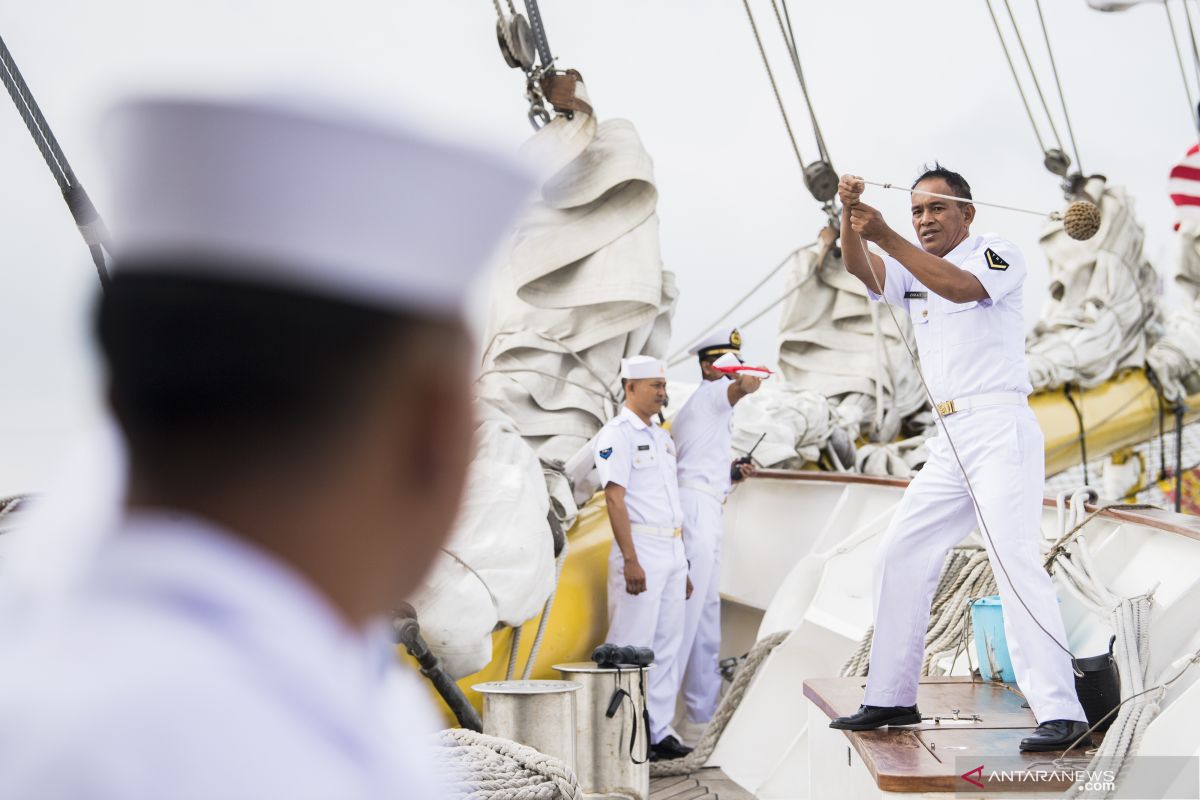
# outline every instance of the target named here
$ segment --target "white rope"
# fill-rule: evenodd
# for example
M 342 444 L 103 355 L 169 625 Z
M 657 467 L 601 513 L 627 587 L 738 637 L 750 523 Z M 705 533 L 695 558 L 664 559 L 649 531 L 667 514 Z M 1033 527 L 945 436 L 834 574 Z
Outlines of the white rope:
M 463 729 L 448 729 L 438 735 L 438 747 L 434 748 L 433 761 L 448 800 L 582 800 L 583 795 L 574 771 L 558 759 L 516 742 Z
M 871 181 L 859 178 L 866 184 L 886 189 L 890 189 L 904 192 L 920 194 L 961 203 L 965 203 L 1038 216 L 1058 221 L 1062 219 L 1062 212 L 1054 211 L 1046 213 L 1030 209 L 960 197 L 921 190 L 891 183 Z
M 522 680 L 529 680 L 531 676 L 547 628 L 548 622 L 555 600 L 564 563 L 569 549 L 568 539 L 564 534 L 562 547 L 556 561 L 554 586 L 545 603 L 538 625 L 534 641 L 522 675 Z
M 731 684 L 692 752 L 681 758 L 650 763 L 650 776 L 667 776 L 686 775 L 704 767 L 762 665 L 773 650 L 791 635 L 791 631 L 780 631 L 764 638 L 756 643 L 739 666 Z

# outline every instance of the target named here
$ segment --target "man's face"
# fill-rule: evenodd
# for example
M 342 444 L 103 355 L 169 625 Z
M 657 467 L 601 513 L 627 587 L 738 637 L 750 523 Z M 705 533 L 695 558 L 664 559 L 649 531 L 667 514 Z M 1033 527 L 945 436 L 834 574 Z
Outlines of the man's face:
M 911 205 L 913 226 L 921 246 L 926 251 L 938 257 L 943 257 L 968 236 L 970 224 L 974 217 L 975 209 L 969 201 L 956 202 L 915 192 L 911 196 Z M 919 182 L 914 189 L 948 195 L 955 194 L 945 180 L 940 178 L 932 178 Z
M 701 359 L 700 362 L 702 377 L 705 381 L 713 381 L 724 377 L 724 373 L 715 368 L 714 364 L 715 358 L 709 358 L 707 359 Z
M 666 399 L 666 380 L 662 378 L 628 380 L 626 387 L 626 393 L 630 403 L 634 410 L 648 417 L 658 413 L 662 408 Z

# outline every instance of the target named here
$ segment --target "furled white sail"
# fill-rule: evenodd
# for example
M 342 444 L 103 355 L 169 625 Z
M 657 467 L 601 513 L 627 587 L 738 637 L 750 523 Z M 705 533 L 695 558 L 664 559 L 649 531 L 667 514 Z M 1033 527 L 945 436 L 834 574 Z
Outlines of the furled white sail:
M 663 269 L 660 255 L 653 166 L 631 122 L 617 119 L 597 124 L 592 116 L 577 112 L 572 120 L 561 115 L 536 134 L 525 149 L 543 170 L 541 197 L 518 227 L 506 264 L 497 281 L 478 394 L 506 412 L 543 460 L 562 463 L 581 448 L 615 411 L 620 401 L 619 364 L 622 357 L 638 354 L 663 355 L 670 337 L 670 318 L 677 295 L 673 274 Z
M 861 421 L 860 433 L 873 441 L 892 441 L 900 431 L 903 420 L 927 407 L 919 377 L 901 337 L 905 335 L 915 351 L 910 320 L 898 311 L 899 331 L 885 309 L 869 300 L 863 284 L 847 272 L 839 253 L 820 244 L 796 253 L 788 270 L 788 299 L 781 315 L 779 341 L 779 363 L 782 374 L 794 388 L 819 392 L 850 415 L 849 407 L 857 407 Z
M 1134 215 L 1133 201 L 1121 187 L 1105 186 L 1102 177 L 1089 179 L 1086 192 L 1101 206 L 1102 224 L 1095 237 L 1081 242 L 1068 237 L 1059 221 L 1048 225 L 1040 240 L 1047 258 L 1050 277 L 1048 296 L 1039 321 L 1026 342 L 1031 381 L 1035 390 L 1057 389 L 1068 383 L 1087 388 L 1100 385 L 1121 368 L 1142 366 L 1159 317 L 1156 303 L 1157 275 L 1143 255 L 1143 228 Z
M 1179 224 L 1178 239 L 1178 265 L 1177 284 L 1191 299 L 1187 305 L 1167 313 L 1164 335 L 1155 343 L 1146 360 L 1160 382 L 1166 399 L 1173 403 L 1182 402 L 1190 395 L 1200 392 L 1200 221 L 1185 219 Z
M 562 463 L 581 450 L 620 406 L 619 360 L 637 354 L 663 355 L 670 336 L 670 320 L 677 292 L 672 273 L 664 271 L 660 255 L 653 165 L 632 124 L 620 119 L 598 123 L 592 115 L 577 111 L 572 117 L 558 116 L 533 136 L 523 149 L 541 176 L 540 196 L 518 225 L 496 279 L 477 392 L 480 422 L 462 516 L 452 537 L 414 604 L 426 640 L 452 676 L 461 677 L 484 667 L 492 658 L 491 635 L 497 623 L 517 626 L 538 614 L 554 586 L 555 574 L 550 514 L 568 528 L 578 511 Z

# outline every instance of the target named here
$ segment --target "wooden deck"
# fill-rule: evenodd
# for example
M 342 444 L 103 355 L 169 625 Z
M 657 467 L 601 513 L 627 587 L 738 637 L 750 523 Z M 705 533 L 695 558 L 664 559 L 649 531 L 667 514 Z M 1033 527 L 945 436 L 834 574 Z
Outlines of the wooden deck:
M 705 768 L 685 776 L 652 778 L 650 784 L 650 800 L 755 800 L 754 796 L 726 776 L 719 768 Z
M 988 757 L 1006 756 L 1032 765 L 1049 761 L 1060 753 L 1019 753 L 1019 742 L 1037 727 L 1031 711 L 1024 706 L 1022 697 L 1008 685 L 954 677 L 925 677 L 918 688 L 918 704 L 925 719 L 920 725 L 860 732 L 843 732 L 880 790 L 895 792 L 954 792 L 969 789 L 956 766 L 960 759 L 986 761 Z M 830 678 L 805 681 L 804 694 L 829 719 L 855 712 L 862 699 L 864 678 Z M 1083 743 L 1070 753 L 1073 758 L 1083 757 L 1091 743 Z M 1002 788 L 988 786 L 995 792 L 1014 791 L 1014 787 Z M 1054 789 L 1067 789 L 1067 783 Z

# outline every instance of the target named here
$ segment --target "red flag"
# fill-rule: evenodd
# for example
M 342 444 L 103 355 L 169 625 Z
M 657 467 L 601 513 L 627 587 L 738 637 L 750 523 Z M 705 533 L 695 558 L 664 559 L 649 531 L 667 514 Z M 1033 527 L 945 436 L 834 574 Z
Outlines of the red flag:
M 1182 160 L 1170 170 L 1168 186 L 1171 198 L 1177 207 L 1178 221 L 1174 227 L 1178 228 L 1179 222 L 1186 220 L 1200 220 L 1200 143 L 1189 149 Z

